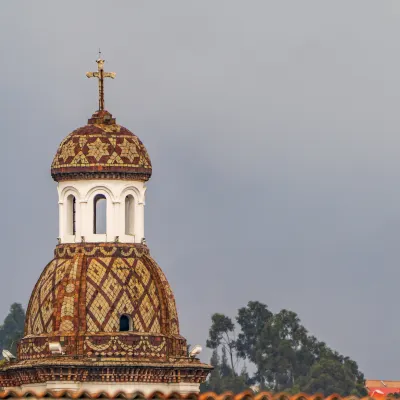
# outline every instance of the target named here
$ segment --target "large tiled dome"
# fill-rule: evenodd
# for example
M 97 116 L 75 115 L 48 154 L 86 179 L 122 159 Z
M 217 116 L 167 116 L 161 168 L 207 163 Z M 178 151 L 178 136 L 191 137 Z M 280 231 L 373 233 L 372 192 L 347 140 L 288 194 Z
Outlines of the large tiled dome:
M 115 120 L 108 111 L 98 111 L 89 119 L 88 124 L 75 130 L 66 137 L 60 145 L 54 158 L 51 168 L 51 173 L 54 180 L 59 181 L 71 179 L 88 179 L 104 178 L 119 179 L 132 179 L 146 181 L 150 178 L 152 171 L 151 161 L 147 151 L 140 139 L 126 128 L 116 124 Z
M 177 312 L 173 293 L 162 271 L 150 255 L 147 247 L 142 245 L 106 244 L 70 244 L 57 246 L 54 259 L 45 268 L 32 293 L 27 312 L 25 331 L 25 336 L 20 343 L 19 356 L 21 360 L 38 359 L 50 356 L 48 342 L 64 340 L 65 354 L 72 356 L 130 357 L 137 359 L 165 360 L 171 357 L 186 356 L 186 340 L 179 335 L 179 326 Z M 121 316 L 126 316 L 132 321 L 129 331 L 120 331 Z

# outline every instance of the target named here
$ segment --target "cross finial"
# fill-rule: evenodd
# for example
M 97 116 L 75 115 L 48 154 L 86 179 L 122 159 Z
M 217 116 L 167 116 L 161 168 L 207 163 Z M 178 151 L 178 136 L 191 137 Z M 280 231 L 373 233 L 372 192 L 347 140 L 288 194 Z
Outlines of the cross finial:
M 99 111 L 104 110 L 104 78 L 110 78 L 114 79 L 116 75 L 116 73 L 112 72 L 105 72 L 104 69 L 104 65 L 105 61 L 101 56 L 101 52 L 99 48 L 99 56 L 97 60 L 96 61 L 98 65 L 98 71 L 96 72 L 87 72 L 86 75 L 89 79 L 93 77 L 98 78 L 99 94 Z

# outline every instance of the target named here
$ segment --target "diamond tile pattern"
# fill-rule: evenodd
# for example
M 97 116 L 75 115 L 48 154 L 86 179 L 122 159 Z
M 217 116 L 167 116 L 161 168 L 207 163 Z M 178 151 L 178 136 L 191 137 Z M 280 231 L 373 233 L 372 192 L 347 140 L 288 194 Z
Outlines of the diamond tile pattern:
M 69 273 L 73 265 L 72 260 L 55 259 L 48 264 L 33 291 L 31 298 L 26 321 L 26 334 L 34 334 L 51 333 L 54 329 L 54 317 L 55 315 L 53 306 L 56 301 L 59 291 L 59 283 L 62 277 Z
M 26 335 L 58 334 L 78 332 L 107 333 L 119 332 L 119 322 L 121 314 L 129 314 L 132 318 L 135 332 L 170 335 L 179 335 L 179 326 L 174 297 L 170 287 L 162 271 L 148 253 L 145 247 L 121 244 L 117 245 L 87 244 L 89 245 L 59 245 L 56 250 L 56 258 L 47 265 L 33 291 L 28 308 L 25 331 Z
M 101 259 L 90 259 L 88 263 L 87 276 L 87 289 L 86 301 L 88 330 L 92 332 L 114 332 L 119 330 L 119 319 L 122 314 L 127 314 L 131 316 L 134 322 L 134 330 L 141 332 L 160 332 L 161 309 L 158 290 L 149 270 L 141 260 L 106 257 Z

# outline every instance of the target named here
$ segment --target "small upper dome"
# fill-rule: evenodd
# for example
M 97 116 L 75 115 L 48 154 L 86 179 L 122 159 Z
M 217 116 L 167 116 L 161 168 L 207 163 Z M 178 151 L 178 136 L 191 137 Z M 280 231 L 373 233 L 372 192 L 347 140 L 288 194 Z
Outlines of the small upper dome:
M 70 179 L 97 178 L 132 179 L 146 181 L 151 177 L 152 169 L 150 158 L 145 147 L 138 137 L 127 129 L 117 124 L 115 120 L 109 112 L 102 110 L 95 113 L 86 125 L 73 131 L 61 143 L 54 158 L 51 168 L 51 173 L 54 180 L 59 181 Z

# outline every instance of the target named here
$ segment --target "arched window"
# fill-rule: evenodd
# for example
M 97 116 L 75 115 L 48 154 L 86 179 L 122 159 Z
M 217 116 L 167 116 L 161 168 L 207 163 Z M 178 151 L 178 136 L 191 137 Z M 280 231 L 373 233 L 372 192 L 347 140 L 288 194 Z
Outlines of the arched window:
M 76 233 L 76 198 L 72 194 L 67 197 L 66 210 L 66 234 L 71 235 L 75 235 Z
M 134 198 L 132 195 L 128 195 L 125 199 L 125 234 L 128 235 L 134 235 Z
M 93 232 L 95 234 L 106 234 L 107 226 L 107 202 L 106 198 L 103 194 L 99 194 L 94 197 L 94 209 Z
M 133 329 L 133 322 L 131 317 L 127 315 L 122 315 L 120 318 L 120 330 L 121 332 L 126 331 L 132 331 Z

